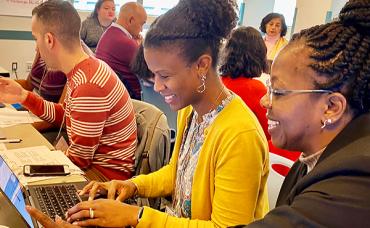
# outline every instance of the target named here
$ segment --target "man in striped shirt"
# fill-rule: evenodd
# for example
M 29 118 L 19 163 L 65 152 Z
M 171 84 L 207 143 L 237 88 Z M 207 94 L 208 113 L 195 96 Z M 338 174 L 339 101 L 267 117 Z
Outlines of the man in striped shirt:
M 74 163 L 84 169 L 94 168 L 108 179 L 126 179 L 130 178 L 134 169 L 134 154 L 137 142 L 137 131 L 133 105 L 126 89 L 122 83 L 107 64 L 93 57 L 88 56 L 81 47 L 79 35 L 81 21 L 77 12 L 69 2 L 60 0 L 52 0 L 42 4 L 32 10 L 32 33 L 36 40 L 36 47 L 49 68 L 60 70 L 67 75 L 67 93 L 63 104 L 58 104 L 46 101 L 34 93 L 25 90 L 13 80 L 0 78 L 0 101 L 8 103 L 20 103 L 38 116 L 47 121 L 61 125 L 66 124 L 69 141 L 69 146 L 65 153 Z

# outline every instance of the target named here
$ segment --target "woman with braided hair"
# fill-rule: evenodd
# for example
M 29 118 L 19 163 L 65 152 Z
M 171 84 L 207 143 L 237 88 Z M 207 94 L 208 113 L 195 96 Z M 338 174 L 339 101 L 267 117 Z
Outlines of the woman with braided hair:
M 216 69 L 221 40 L 227 37 L 237 23 L 236 4 L 233 0 L 181 0 L 176 6 L 160 17 L 147 33 L 144 42 L 144 56 L 149 69 L 154 75 L 154 90 L 160 93 L 173 110 L 178 111 L 178 130 L 173 153 L 170 163 L 159 170 L 148 175 L 141 175 L 127 181 L 113 181 L 104 183 L 92 182 L 85 187 L 80 194 L 89 193 L 91 200 L 80 203 L 68 210 L 67 221 L 80 226 L 124 227 L 128 226 L 149 227 L 224 227 L 249 223 L 263 217 L 268 212 L 268 204 L 266 184 L 268 172 L 268 157 L 267 140 L 261 127 L 253 113 L 238 96 L 225 88 L 222 83 Z M 166 208 L 166 212 L 160 212 L 148 207 L 138 207 L 120 202 L 135 195 L 142 197 L 155 197 L 172 195 L 173 203 Z M 44 227 L 55 227 L 54 223 L 33 209 L 28 208 L 29 212 L 43 223 Z M 108 199 L 93 199 L 97 190 L 108 190 Z M 68 225 L 59 220 L 57 224 L 68 227 Z
M 277 207 L 268 213 L 265 218 L 246 227 L 370 227 L 370 113 L 370 0 L 349 0 L 340 13 L 338 21 L 310 28 L 295 35 L 288 45 L 282 50 L 273 63 L 271 81 L 268 85 L 268 92 L 260 102 L 266 108 L 272 142 L 278 147 L 290 150 L 298 150 L 303 152 L 301 157 L 293 166 L 283 184 L 277 202 Z

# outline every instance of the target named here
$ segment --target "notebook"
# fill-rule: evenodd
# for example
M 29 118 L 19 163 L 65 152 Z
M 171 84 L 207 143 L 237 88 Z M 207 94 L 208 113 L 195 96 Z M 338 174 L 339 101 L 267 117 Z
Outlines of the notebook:
M 41 185 L 32 185 L 25 188 L 20 184 L 19 180 L 0 155 L 0 187 L 2 191 L 16 209 L 16 213 L 21 216 L 21 219 L 26 223 L 29 228 L 37 228 L 42 226 L 35 221 L 35 220 L 31 218 L 25 208 L 26 204 L 33 206 L 40 210 L 54 219 L 56 214 L 63 218 L 67 209 L 81 201 L 81 200 L 76 191 L 83 188 L 87 183 L 86 181 L 82 182 Z

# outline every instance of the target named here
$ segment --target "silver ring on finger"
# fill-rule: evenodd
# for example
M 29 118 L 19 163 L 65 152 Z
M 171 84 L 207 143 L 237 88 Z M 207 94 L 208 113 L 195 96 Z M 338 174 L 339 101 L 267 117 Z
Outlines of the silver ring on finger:
M 90 219 L 94 219 L 94 210 L 91 208 L 89 208 L 89 213 Z

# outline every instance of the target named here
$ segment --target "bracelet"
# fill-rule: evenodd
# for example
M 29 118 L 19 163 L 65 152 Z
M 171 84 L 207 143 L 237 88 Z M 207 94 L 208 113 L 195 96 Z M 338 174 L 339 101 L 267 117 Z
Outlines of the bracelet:
M 140 207 L 137 217 L 137 223 L 138 225 L 142 217 L 144 209 L 144 207 Z
M 135 185 L 136 189 L 134 193 L 134 196 L 132 197 L 136 197 L 138 194 L 138 186 L 135 182 L 131 181 L 131 183 L 133 183 Z

